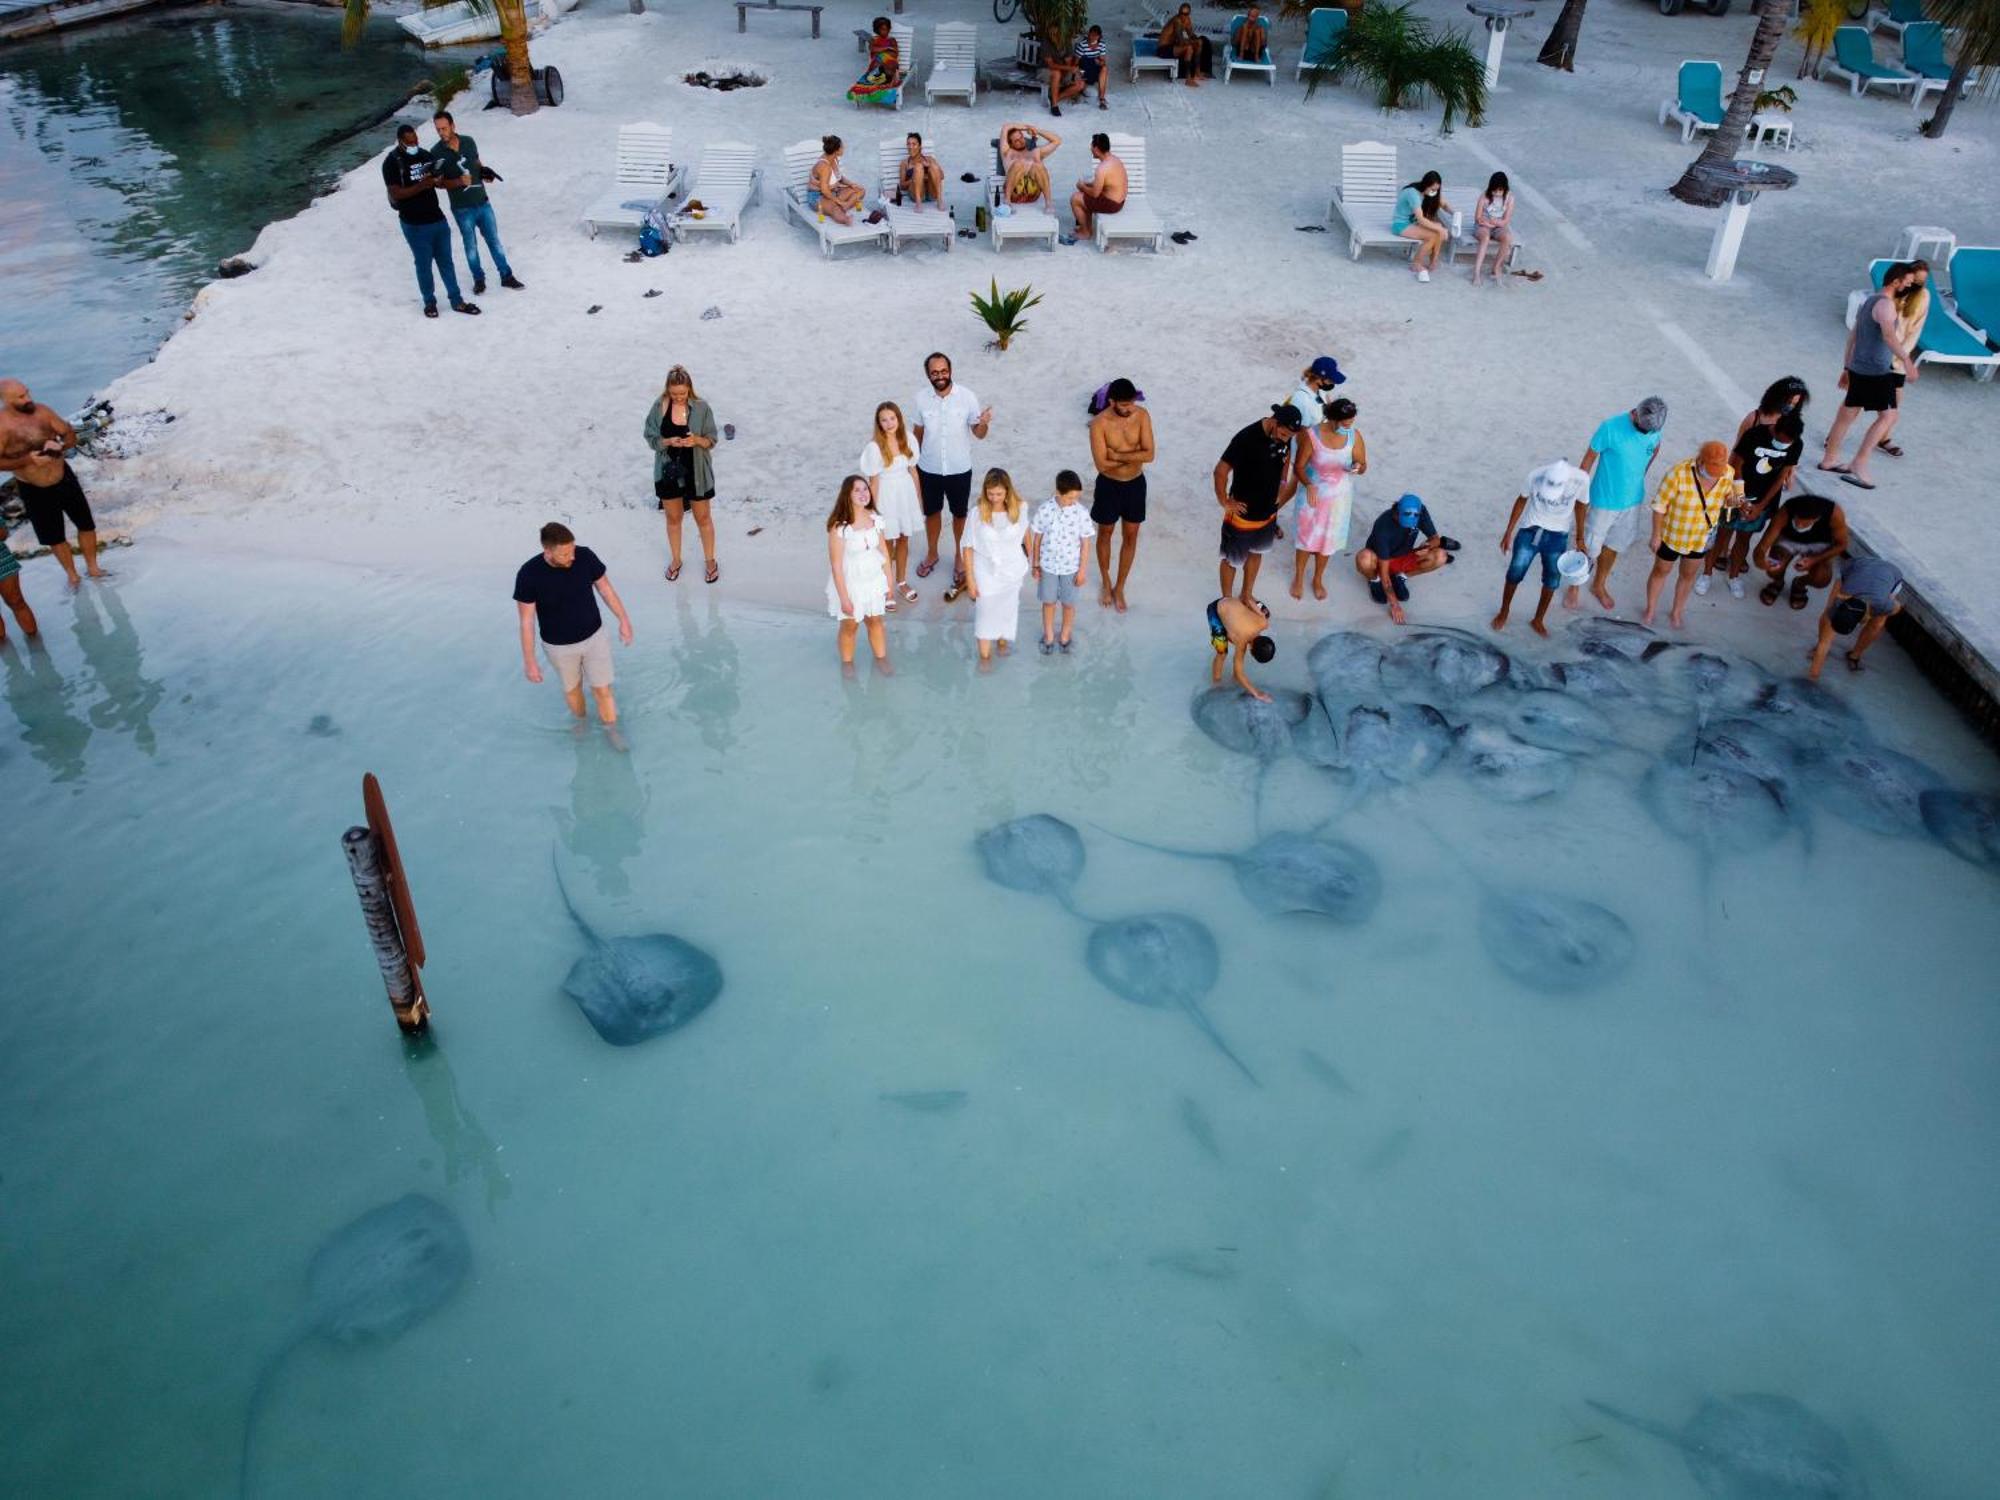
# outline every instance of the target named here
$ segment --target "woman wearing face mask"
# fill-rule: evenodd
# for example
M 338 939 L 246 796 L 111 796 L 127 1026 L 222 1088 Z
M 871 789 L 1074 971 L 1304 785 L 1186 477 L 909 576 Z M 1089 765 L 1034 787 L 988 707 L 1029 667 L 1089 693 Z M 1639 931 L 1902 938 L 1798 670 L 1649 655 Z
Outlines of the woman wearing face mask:
M 1416 181 L 1405 185 L 1397 198 L 1391 228 L 1399 236 L 1416 242 L 1412 265 L 1417 281 L 1427 282 L 1451 236 L 1444 220 L 1454 210 L 1441 198 L 1441 175 L 1433 169 Z
M 709 509 L 715 490 L 710 451 L 716 443 L 716 425 L 709 405 L 696 396 L 689 372 L 677 364 L 668 372 L 663 393 L 651 406 L 644 428 L 646 442 L 655 453 L 654 492 L 664 514 L 670 557 L 664 576 L 669 583 L 677 580 L 682 568 L 682 523 L 685 512 L 692 511 L 705 559 L 705 581 L 713 585 L 720 577 L 715 551 L 715 533 Z
M 1308 561 L 1313 565 L 1313 594 L 1318 601 L 1328 598 L 1324 577 L 1330 556 L 1346 550 L 1354 493 L 1353 476 L 1367 471 L 1366 443 L 1353 425 L 1358 409 L 1347 397 L 1328 401 L 1323 422 L 1306 430 L 1294 463 L 1299 493 L 1295 518 L 1295 573 L 1290 595 L 1302 600 Z

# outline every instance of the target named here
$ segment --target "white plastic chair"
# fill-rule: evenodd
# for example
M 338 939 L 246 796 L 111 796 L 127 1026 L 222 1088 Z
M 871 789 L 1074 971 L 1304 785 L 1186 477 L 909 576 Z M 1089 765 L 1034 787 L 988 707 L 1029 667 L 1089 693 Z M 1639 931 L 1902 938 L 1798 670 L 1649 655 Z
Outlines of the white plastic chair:
M 1372 246 L 1412 252 L 1416 243 L 1399 236 L 1392 227 L 1399 188 L 1396 148 L 1391 144 L 1369 141 L 1342 146 L 1342 180 L 1334 192 L 1328 221 L 1337 221 L 1348 230 L 1350 255 L 1357 261 L 1365 249 Z
M 676 238 L 684 240 L 701 233 L 726 233 L 731 243 L 739 241 L 742 212 L 756 196 L 761 176 L 755 162 L 755 147 L 742 142 L 714 142 L 705 147 L 695 180 L 681 211 L 670 221 Z M 699 203 L 703 215 L 697 219 L 688 212 L 688 206 Z
M 870 225 L 857 218 L 852 223 L 843 225 L 833 218 L 822 215 L 807 203 L 806 195 L 812 169 L 823 153 L 818 138 L 809 138 L 785 147 L 785 198 L 787 210 L 816 235 L 823 255 L 830 260 L 835 249 L 842 245 L 866 243 L 878 249 L 885 248 L 889 232 L 886 221 Z
M 614 186 L 587 210 L 583 217 L 593 238 L 600 228 L 638 229 L 652 210 L 663 207 L 680 191 L 684 169 L 672 163 L 672 128 L 648 122 L 619 126 Z
M 907 155 L 905 138 L 897 137 L 882 140 L 879 147 L 879 189 L 888 232 L 888 248 L 893 255 L 899 253 L 904 242 L 932 238 L 941 239 L 946 251 L 953 250 L 957 231 L 957 223 L 944 208 L 935 204 L 921 206 L 895 203 L 902 163 Z
M 1146 141 L 1142 136 L 1114 133 L 1110 135 L 1111 152 L 1126 167 L 1127 195 L 1119 213 L 1094 215 L 1093 241 L 1102 253 L 1114 239 L 1149 241 L 1155 253 L 1163 251 L 1166 230 L 1147 198 L 1148 171 Z
M 935 104 L 939 98 L 961 97 L 969 107 L 976 105 L 978 26 L 964 23 L 945 23 L 935 26 L 933 34 L 933 64 L 925 84 L 926 103 Z

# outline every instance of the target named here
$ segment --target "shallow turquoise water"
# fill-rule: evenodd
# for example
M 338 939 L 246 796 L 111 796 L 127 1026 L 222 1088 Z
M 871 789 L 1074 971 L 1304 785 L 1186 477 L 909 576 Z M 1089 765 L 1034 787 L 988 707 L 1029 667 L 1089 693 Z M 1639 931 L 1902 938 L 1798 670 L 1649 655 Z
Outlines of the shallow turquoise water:
M 1693 857 L 1639 811 L 1633 763 L 1609 756 L 1554 805 L 1497 808 L 1450 774 L 1354 806 L 1340 831 L 1382 861 L 1387 897 L 1371 923 L 1346 930 L 1258 915 L 1223 869 L 1121 846 L 1093 825 L 1217 849 L 1248 841 L 1251 772 L 1190 724 L 1206 642 L 1087 622 L 1080 656 L 973 673 L 965 624 L 896 621 L 897 678 L 840 681 L 825 620 L 630 582 L 641 644 L 617 657 L 632 753 L 568 732 L 552 689 L 522 683 L 502 591 L 376 571 L 213 556 L 154 537 L 72 604 L 33 566 L 47 653 L 1 649 L 0 777 L 9 792 L 5 1004 L 0 1006 L 0 1493 L 28 1496 L 231 1495 L 251 1385 L 298 1325 L 313 1250 L 354 1215 L 413 1190 L 448 1204 L 472 1241 L 473 1276 L 437 1314 L 381 1347 L 303 1346 L 283 1364 L 258 1427 L 251 1493 L 269 1496 L 1694 1496 L 1678 1454 L 1587 1409 L 1591 1396 L 1678 1426 L 1708 1394 L 1770 1390 L 1798 1398 L 1847 1435 L 1878 1494 L 1978 1494 L 2000 1456 L 1989 1418 L 2000 1338 L 1990 1165 L 2000 1141 L 1993 882 L 1929 843 L 1868 835 L 1836 820 L 1719 866 L 1705 929 Z M 1215 929 L 1223 961 L 1209 1013 L 1263 1083 L 1250 1086 L 1182 1018 L 1118 1001 L 1085 972 L 1081 920 L 981 879 L 970 841 L 995 820 L 1045 809 L 1083 828 L 1087 910 L 1186 910 Z M 554 888 L 553 851 L 588 918 L 610 932 L 672 931 L 714 952 L 728 976 L 722 999 L 686 1030 L 626 1051 L 604 1046 L 558 989 L 582 946 Z M 1501 978 L 1471 936 L 1477 873 L 1591 894 L 1632 921 L 1639 962 L 1605 992 L 1551 1000 Z M 429 941 L 437 1046 L 403 1050 L 370 963 L 338 845 L 368 768 L 386 784 Z M 1992 764 L 1884 650 L 1864 704 L 1883 737 L 1968 785 L 1991 786 Z M 1271 823 L 1306 827 L 1342 800 L 1293 762 L 1271 780 Z M 927 1114 L 882 1094 L 963 1089 L 962 1108 Z M 1272 680 L 1301 686 L 1305 637 L 1286 630 Z
M 480 48 L 424 52 L 385 16 L 371 20 L 362 46 L 341 49 L 339 13 L 290 5 L 174 10 L 0 48 L 0 201 L 7 205 L 7 231 L 0 235 L 0 342 L 8 369 L 59 411 L 73 411 L 111 380 L 148 359 L 223 258 L 246 251 L 263 225 L 290 216 L 388 141 L 386 127 L 371 123 L 416 81 L 469 60 Z

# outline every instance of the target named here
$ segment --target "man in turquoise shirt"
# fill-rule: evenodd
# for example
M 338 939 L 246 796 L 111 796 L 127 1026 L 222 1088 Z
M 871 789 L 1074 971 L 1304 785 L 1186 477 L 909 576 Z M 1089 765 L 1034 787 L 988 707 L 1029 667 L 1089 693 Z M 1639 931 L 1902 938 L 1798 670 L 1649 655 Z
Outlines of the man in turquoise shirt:
M 1583 549 L 1592 562 L 1591 593 L 1607 612 L 1616 607 L 1606 585 L 1619 553 L 1628 549 L 1639 536 L 1647 474 L 1660 446 L 1667 408 L 1663 399 L 1655 395 L 1647 397 L 1629 411 L 1604 419 L 1594 432 L 1580 466 L 1590 477 L 1589 503 L 1585 519 Z M 1579 603 L 1580 587 L 1572 586 L 1566 592 L 1565 607 L 1575 609 Z
M 468 266 L 474 278 L 474 295 L 485 293 L 486 280 L 478 246 L 478 234 L 483 234 L 499 269 L 502 287 L 524 290 L 524 284 L 514 276 L 498 237 L 496 217 L 484 184 L 498 179 L 498 175 L 481 163 L 475 141 L 458 133 L 450 112 L 439 109 L 433 118 L 439 141 L 431 153 L 439 184 L 447 189 L 451 213 L 462 237 Z

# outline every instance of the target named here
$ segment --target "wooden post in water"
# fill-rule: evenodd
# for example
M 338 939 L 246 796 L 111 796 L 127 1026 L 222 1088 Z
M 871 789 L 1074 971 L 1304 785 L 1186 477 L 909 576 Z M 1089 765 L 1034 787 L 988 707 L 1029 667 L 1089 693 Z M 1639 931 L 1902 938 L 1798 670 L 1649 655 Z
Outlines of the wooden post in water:
M 400 1029 L 407 1034 L 418 1035 L 428 1030 L 429 1009 L 419 973 L 426 956 L 408 885 L 379 783 L 371 772 L 362 779 L 366 825 L 348 829 L 342 840 L 372 948 Z

